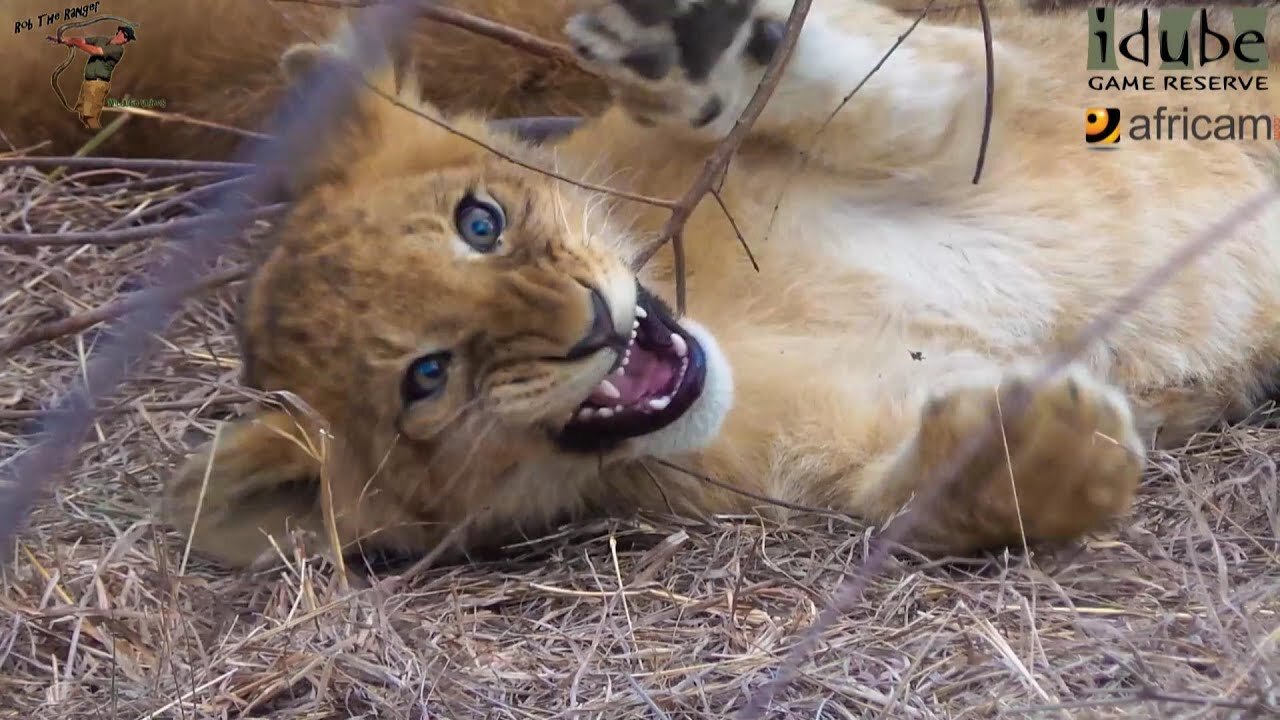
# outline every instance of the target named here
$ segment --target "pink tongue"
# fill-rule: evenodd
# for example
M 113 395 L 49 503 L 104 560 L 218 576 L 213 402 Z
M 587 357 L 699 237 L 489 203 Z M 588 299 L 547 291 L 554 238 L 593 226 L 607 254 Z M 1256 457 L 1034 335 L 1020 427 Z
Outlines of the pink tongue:
M 621 376 L 612 374 L 606 378 L 619 392 L 621 396 L 617 398 L 608 397 L 597 389 L 589 397 L 590 403 L 602 406 L 633 405 L 644 399 L 663 395 L 671 383 L 676 370 L 661 358 L 637 345 L 632 345 L 630 359 Z

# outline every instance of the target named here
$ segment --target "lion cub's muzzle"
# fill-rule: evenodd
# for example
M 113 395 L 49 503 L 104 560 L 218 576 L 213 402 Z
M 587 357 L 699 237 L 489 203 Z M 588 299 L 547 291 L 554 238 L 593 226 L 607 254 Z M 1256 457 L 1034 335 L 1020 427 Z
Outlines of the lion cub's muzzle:
M 618 360 L 576 409 L 554 438 L 563 450 L 578 452 L 598 452 L 614 448 L 628 439 L 656 432 L 677 420 L 693 405 L 702 392 L 707 370 L 704 350 L 694 337 L 681 327 L 665 303 L 639 286 L 630 337 L 618 337 L 614 331 L 607 303 L 594 291 L 595 319 L 590 332 L 570 353 L 581 358 L 603 350 L 618 352 Z

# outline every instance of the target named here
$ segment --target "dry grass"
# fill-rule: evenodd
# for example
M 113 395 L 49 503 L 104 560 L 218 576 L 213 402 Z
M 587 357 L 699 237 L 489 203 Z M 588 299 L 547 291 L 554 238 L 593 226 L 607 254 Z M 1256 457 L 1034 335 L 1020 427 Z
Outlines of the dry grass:
M 435 717 L 729 718 L 765 682 L 816 615 L 843 574 L 858 567 L 867 548 L 864 527 L 829 519 L 778 527 L 755 517 L 717 518 L 702 522 L 653 517 L 603 522 L 510 548 L 505 557 L 432 570 L 396 586 L 372 586 L 367 575 L 339 577 L 307 548 L 282 548 L 285 570 L 233 576 L 185 554 L 182 539 L 157 523 L 152 510 L 158 482 L 185 450 L 211 437 L 213 425 L 251 397 L 238 386 L 232 287 L 190 301 L 113 407 L 92 429 L 68 478 L 48 492 L 5 560 L 0 620 L 0 718 Z M 1157 455 L 1138 504 L 1121 528 L 1076 546 L 941 564 L 904 559 L 880 572 L 865 597 L 836 624 L 770 710 L 769 717 L 826 718 L 1156 717 L 1242 718 L 1280 715 L 1280 493 L 1277 478 L 1280 430 L 1261 422 L 1202 436 L 1181 452 Z M 136 173 L 76 171 L 54 182 L 30 168 L 0 173 L 0 233 L 86 231 L 125 227 L 196 212 L 177 196 L 216 177 L 139 181 Z M 150 242 L 17 250 L 0 246 L 0 339 L 107 303 L 133 288 L 154 256 Z M 0 356 L 0 471 L 31 446 L 29 421 L 77 378 L 107 325 Z

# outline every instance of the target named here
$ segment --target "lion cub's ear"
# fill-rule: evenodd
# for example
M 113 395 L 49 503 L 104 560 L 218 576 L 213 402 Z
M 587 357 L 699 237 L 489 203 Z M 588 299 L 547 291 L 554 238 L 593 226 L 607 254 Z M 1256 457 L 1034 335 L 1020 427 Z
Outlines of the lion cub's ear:
M 314 433 L 304 433 L 293 416 L 277 410 L 265 410 L 245 420 L 223 423 L 214 438 L 202 446 L 164 483 L 161 512 L 163 520 L 189 537 L 193 550 L 233 567 L 248 567 L 266 553 L 274 552 L 272 540 L 283 549 L 289 548 L 289 533 L 300 530 L 323 536 L 322 512 L 319 497 L 320 459 Z
M 279 66 L 289 85 L 284 117 L 296 118 L 297 130 L 279 138 L 284 146 L 280 155 L 287 194 L 297 197 L 318 186 L 351 179 L 393 134 L 391 128 L 404 124 L 405 118 L 395 117 L 406 112 L 394 104 L 401 101 L 415 107 L 419 102 L 416 82 L 402 94 L 397 88 L 397 71 L 391 55 L 382 48 L 365 47 L 345 23 L 330 41 L 323 44 L 303 43 L 292 45 L 280 57 Z
M 359 186 L 363 181 L 377 181 L 466 163 L 485 156 L 483 147 L 464 137 L 478 138 L 490 144 L 506 142 L 494 139 L 495 132 L 480 116 L 447 116 L 422 98 L 422 87 L 412 62 L 397 63 L 395 59 L 408 53 L 365 45 L 346 24 L 325 44 L 301 43 L 284 51 L 278 64 L 289 81 L 291 107 L 300 110 L 303 121 L 313 113 L 320 133 L 297 132 L 282 138 L 287 190 L 294 198 L 323 185 Z M 316 111 L 312 100 L 326 95 L 326 88 L 346 88 L 338 101 L 325 103 L 323 112 Z

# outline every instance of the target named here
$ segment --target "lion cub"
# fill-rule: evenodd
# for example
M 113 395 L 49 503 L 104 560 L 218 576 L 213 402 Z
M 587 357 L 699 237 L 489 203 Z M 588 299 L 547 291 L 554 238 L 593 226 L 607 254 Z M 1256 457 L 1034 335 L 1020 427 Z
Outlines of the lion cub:
M 298 156 L 296 207 L 249 285 L 241 319 L 245 383 L 296 395 L 310 410 L 267 409 L 225 427 L 166 483 L 165 516 L 192 536 L 195 548 L 234 566 L 251 563 L 290 531 L 335 532 L 342 545 L 414 553 L 449 537 L 465 545 L 493 543 L 567 517 L 642 509 L 683 513 L 782 512 L 752 496 L 836 509 L 882 524 L 907 511 L 907 540 L 931 552 L 965 552 L 991 545 L 1073 538 L 1126 512 L 1144 469 L 1144 451 L 1251 407 L 1268 387 L 1280 356 L 1280 221 L 1274 211 L 1247 222 L 1230 242 L 1174 277 L 1072 366 L 1038 383 L 1035 371 L 1110 303 L 1233 203 L 1269 186 L 1276 149 L 1246 142 L 1134 142 L 1108 154 L 1087 150 L 1081 137 L 1084 108 L 1099 105 L 1084 78 L 1085 14 L 1034 15 L 1013 9 L 995 22 L 995 114 L 983 178 L 972 183 L 984 113 L 984 40 L 971 13 L 920 25 L 838 114 L 833 112 L 906 30 L 913 18 L 861 0 L 816 1 L 781 84 L 719 188 L 699 206 L 686 227 L 690 316 L 672 313 L 673 267 L 666 251 L 637 272 L 632 262 L 667 219 L 667 210 L 583 187 L 603 184 L 635 194 L 670 198 L 689 186 L 714 143 L 730 131 L 780 44 L 788 1 L 617 0 L 575 16 L 567 26 L 578 54 L 612 82 L 615 106 L 559 142 L 535 148 L 490 128 L 481 117 L 444 117 L 401 86 L 389 64 L 372 72 L 339 137 Z M 1275 94 L 1195 96 L 1203 113 L 1259 111 L 1279 105 Z M 283 58 L 290 74 L 348 57 L 344 46 L 300 46 Z M 1134 94 L 1110 102 L 1127 107 L 1182 104 L 1182 97 Z M 760 270 L 744 254 L 729 215 L 743 232 Z M 979 440 L 961 465 L 954 454 Z M 557 172 L 552 178 L 508 159 Z

